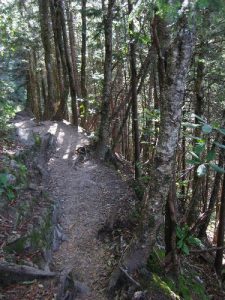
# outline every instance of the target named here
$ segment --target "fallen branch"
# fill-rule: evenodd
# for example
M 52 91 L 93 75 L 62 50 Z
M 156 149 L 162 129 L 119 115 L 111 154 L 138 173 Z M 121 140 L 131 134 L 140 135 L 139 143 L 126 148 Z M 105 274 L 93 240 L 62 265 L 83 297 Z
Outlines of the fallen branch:
M 11 263 L 3 262 L 1 263 L 0 264 L 0 284 L 6 285 L 9 284 L 22 281 L 26 281 L 36 279 L 53 278 L 57 276 L 57 273 L 44 271 L 39 269 L 24 265 L 19 265 Z
M 129 275 L 129 274 L 125 269 L 120 266 L 119 268 L 128 278 L 132 283 L 139 287 L 141 287 L 140 283 L 139 283 Z

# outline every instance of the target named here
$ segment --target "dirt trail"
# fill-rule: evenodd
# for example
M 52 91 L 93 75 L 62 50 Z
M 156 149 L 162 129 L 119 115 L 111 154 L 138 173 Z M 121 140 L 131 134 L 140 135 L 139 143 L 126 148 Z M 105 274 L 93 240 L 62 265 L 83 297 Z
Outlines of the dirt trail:
M 121 179 L 114 170 L 88 159 L 73 167 L 73 159 L 70 154 L 78 147 L 88 143 L 87 137 L 81 132 L 76 133 L 74 129 L 71 125 L 60 122 L 43 122 L 41 126 L 33 126 L 32 130 L 41 134 L 49 132 L 57 137 L 57 148 L 55 153 L 50 159 L 47 167 L 49 172 L 49 180 L 48 187 L 49 193 L 54 199 L 60 203 L 60 224 L 66 237 L 66 239 L 54 254 L 53 263 L 58 271 L 64 272 L 71 270 L 74 277 L 77 281 L 82 282 L 81 287 L 82 293 L 75 299 L 83 299 L 102 300 L 107 299 L 105 292 L 107 281 L 109 268 L 107 267 L 108 253 L 103 243 L 97 239 L 97 234 L 99 230 L 105 223 L 118 217 L 121 209 L 133 198 L 132 193 L 128 187 Z

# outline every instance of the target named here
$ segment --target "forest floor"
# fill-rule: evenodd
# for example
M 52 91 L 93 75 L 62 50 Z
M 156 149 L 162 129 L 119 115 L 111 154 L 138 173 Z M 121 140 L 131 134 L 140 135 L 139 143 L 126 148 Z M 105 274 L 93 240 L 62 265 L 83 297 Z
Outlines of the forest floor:
M 42 137 L 47 133 L 51 133 L 56 139 L 56 148 L 45 166 L 45 170 L 47 174 L 45 181 L 41 183 L 48 195 L 58 207 L 58 234 L 62 242 L 53 253 L 51 267 L 57 272 L 64 274 L 70 274 L 76 283 L 76 299 L 94 299 L 99 300 L 108 299 L 106 295 L 106 291 L 109 275 L 117 261 L 115 247 L 119 247 L 121 249 L 126 247 L 125 239 L 115 236 L 116 243 L 109 239 L 104 234 L 104 229 L 113 231 L 114 224 L 119 222 L 121 225 L 127 217 L 135 203 L 135 196 L 134 192 L 123 177 L 111 166 L 102 163 L 94 159 L 87 148 L 85 149 L 85 153 L 79 154 L 79 149 L 83 150 L 90 143 L 88 137 L 80 127 L 77 133 L 74 127 L 65 122 L 52 122 L 48 121 L 37 124 L 29 118 L 25 117 L 14 120 L 14 125 L 19 129 L 31 132 Z M 30 299 L 30 296 L 23 295 L 22 299 Z M 53 289 L 53 294 L 57 293 L 57 289 Z M 35 299 L 39 299 L 37 294 Z

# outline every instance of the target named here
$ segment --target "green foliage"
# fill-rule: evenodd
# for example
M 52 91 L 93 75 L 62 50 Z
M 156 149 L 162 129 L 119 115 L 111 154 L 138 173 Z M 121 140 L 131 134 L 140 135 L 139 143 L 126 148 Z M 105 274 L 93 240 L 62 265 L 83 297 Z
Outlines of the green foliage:
M 188 226 L 186 224 L 182 227 L 178 226 L 176 228 L 177 244 L 177 248 L 181 250 L 184 254 L 189 255 L 189 246 L 193 245 L 197 246 L 201 245 L 201 241 L 197 238 L 190 234 L 190 230 Z
M 197 1 L 196 2 L 196 7 L 199 9 L 209 9 L 213 11 L 217 11 L 223 9 L 224 9 L 224 1 L 222 0 L 199 0 Z
M 18 170 L 17 177 L 19 180 L 19 184 L 25 184 L 27 180 L 27 168 L 24 164 L 20 163 L 18 163 Z
M 7 132 L 9 128 L 8 122 L 10 118 L 11 118 L 15 115 L 16 109 L 15 104 L 14 106 L 11 102 L 0 100 L 0 133 L 2 133 L 2 134 Z
M 215 124 L 207 124 L 203 118 L 193 114 L 191 116 L 198 120 L 199 124 L 194 124 L 185 122 L 182 126 L 196 129 L 194 128 L 200 127 L 204 137 L 205 135 L 209 135 L 209 141 L 211 141 L 211 150 L 206 151 L 206 139 L 189 135 L 188 137 L 196 141 L 195 145 L 191 151 L 188 152 L 192 155 L 192 158 L 187 161 L 189 164 L 198 165 L 197 172 L 197 176 L 201 177 L 206 175 L 208 169 L 211 169 L 217 172 L 221 173 L 225 173 L 225 170 L 214 162 L 216 159 L 216 152 L 215 147 L 222 148 L 220 149 L 225 149 L 225 145 L 222 144 L 214 140 L 213 141 L 214 137 L 213 133 L 218 132 L 223 135 L 225 135 L 225 129 L 220 127 L 219 124 L 213 123 Z M 212 142 L 211 139 L 211 135 L 212 137 Z
M 18 161 L 15 169 L 11 169 L 7 167 L 0 174 L 0 196 L 5 196 L 9 201 L 13 201 L 16 197 L 17 193 L 17 189 L 24 186 L 27 182 L 27 170 L 26 166 L 22 163 Z
M 153 272 L 159 274 L 159 275 L 163 273 L 162 272 L 161 262 L 165 257 L 165 251 L 162 249 L 158 248 L 154 248 L 152 252 L 149 257 L 147 264 L 147 266 L 151 272 Z
M 210 298 L 206 295 L 205 288 L 201 283 L 196 280 L 196 276 L 193 276 L 196 274 L 190 274 L 190 275 L 183 276 L 185 275 L 179 275 L 178 284 L 179 288 L 179 293 L 182 297 L 185 300 L 192 300 L 194 295 L 199 299 L 206 300 Z
M 15 199 L 15 192 L 14 188 L 10 182 L 9 178 L 7 173 L 0 173 L 0 196 L 5 195 L 9 201 L 11 201 Z
M 180 299 L 179 295 L 176 294 L 170 287 L 166 281 L 161 278 L 161 277 L 154 273 L 152 277 L 153 285 L 156 289 L 158 289 L 163 292 L 163 294 L 167 296 L 171 299 Z
M 182 299 L 186 300 L 199 299 L 208 300 L 209 298 L 205 290 L 205 286 L 198 280 L 199 276 L 196 272 L 188 270 L 189 271 L 184 271 L 180 274 L 176 280 L 165 274 L 164 270 L 162 267 L 162 262 L 165 257 L 165 253 L 163 249 L 155 248 L 151 254 L 149 258 L 147 266 L 150 271 L 152 275 L 151 281 L 146 284 L 148 289 L 151 290 L 153 289 L 161 292 L 168 297 L 172 299 Z

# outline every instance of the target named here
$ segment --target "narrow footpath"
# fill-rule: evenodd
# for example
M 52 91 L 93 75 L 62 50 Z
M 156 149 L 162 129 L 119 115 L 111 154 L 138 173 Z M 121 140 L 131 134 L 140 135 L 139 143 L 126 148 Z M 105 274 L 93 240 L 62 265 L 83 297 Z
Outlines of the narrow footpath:
M 57 137 L 57 147 L 47 166 L 50 178 L 48 184 L 48 189 L 50 196 L 54 198 L 55 202 L 59 202 L 60 212 L 59 223 L 62 228 L 63 236 L 63 241 L 58 250 L 54 252 L 53 263 L 57 271 L 63 272 L 67 272 L 71 271 L 73 278 L 79 282 L 80 293 L 75 299 L 83 299 L 102 300 L 107 299 L 106 291 L 109 275 L 110 252 L 107 250 L 107 246 L 98 239 L 98 231 L 106 224 L 112 223 L 118 219 L 124 208 L 131 204 L 134 199 L 133 192 L 117 173 L 113 169 L 95 161 L 85 155 L 80 162 L 75 150 L 88 144 L 88 139 L 81 131 L 76 133 L 73 126 L 60 122 L 43 122 L 42 126 L 37 126 L 33 131 L 43 134 L 49 132 Z

